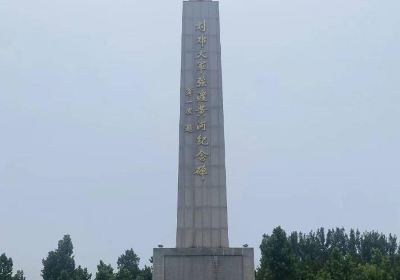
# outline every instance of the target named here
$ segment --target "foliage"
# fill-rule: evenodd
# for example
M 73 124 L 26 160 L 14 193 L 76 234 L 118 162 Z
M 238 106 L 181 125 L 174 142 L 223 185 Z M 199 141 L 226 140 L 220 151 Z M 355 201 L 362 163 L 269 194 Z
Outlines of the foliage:
M 11 258 L 7 258 L 7 256 L 3 253 L 0 257 L 0 280 L 11 280 L 12 278 L 13 262 Z
M 140 272 L 139 263 L 140 259 L 135 253 L 132 248 L 131 250 L 126 250 L 124 254 L 119 257 L 117 261 L 118 268 L 118 272 L 116 276 L 116 280 L 135 280 L 139 275 L 141 271 Z
M 139 275 L 136 279 L 137 280 L 152 280 L 152 269 L 151 267 L 145 266 L 143 270 L 142 269 Z
M 90 280 L 92 276 L 87 269 L 79 266 L 75 269 L 75 262 L 73 252 L 73 246 L 72 241 L 69 235 L 65 235 L 58 243 L 57 249 L 49 252 L 47 258 L 42 260 L 43 265 L 42 276 L 44 280 Z M 126 251 L 117 259 L 117 270 L 115 273 L 113 267 L 109 264 L 105 264 L 102 260 L 97 267 L 97 271 L 95 276 L 95 280 L 152 280 L 152 268 L 147 266 L 140 270 L 139 263 L 140 259 L 132 249 Z M 1 271 L 7 272 L 7 278 L 2 278 L 0 273 L 0 280 L 25 280 L 22 271 L 17 273 L 13 278 L 9 278 L 8 275 L 11 275 L 9 262 L 11 261 L 11 272 L 12 270 L 12 263 L 11 259 L 7 259 L 5 255 L 0 257 Z M 152 264 L 152 259 L 150 261 Z
M 279 227 L 273 230 L 273 234 L 270 236 L 265 235 L 262 242 L 261 246 L 261 250 L 264 252 L 265 256 L 261 261 L 262 262 L 260 272 L 260 274 L 265 276 L 266 279 L 291 279 L 294 272 L 294 261 L 292 249 L 289 242 L 285 232 Z
M 264 235 L 260 246 L 261 252 L 260 266 L 256 269 L 256 280 L 400 280 L 400 250 L 396 236 L 382 234 L 374 231 L 361 233 L 357 230 L 352 230 L 348 233 L 342 228 L 331 229 L 326 232 L 324 227 L 306 234 L 294 231 L 289 235 L 280 227 L 276 227 L 270 235 Z M 58 243 L 57 249 L 49 252 L 47 258 L 42 260 L 43 265 L 42 274 L 44 280 L 90 280 L 92 276 L 87 269 L 80 266 L 76 267 L 73 252 L 73 245 L 69 235 L 65 235 Z M 95 276 L 95 280 L 152 280 L 152 267 L 145 266 L 140 270 L 140 257 L 131 249 L 125 251 L 117 260 L 117 268 L 115 272 L 111 265 L 100 261 Z M 19 270 L 13 276 L 13 261 L 3 253 L 0 257 L 0 280 L 26 280 L 23 271 Z M 150 263 L 154 262 L 150 258 Z
M 97 270 L 98 270 L 96 274 L 95 280 L 113 280 L 115 279 L 114 270 L 110 264 L 108 265 L 107 265 L 102 261 L 99 262 L 101 263 L 97 266 Z
M 24 272 L 21 270 L 17 270 L 16 274 L 14 275 L 12 279 L 15 280 L 26 280 L 25 275 L 24 277 Z
M 49 252 L 47 258 L 42 260 L 43 266 L 42 272 L 42 276 L 44 280 L 90 280 L 91 276 L 88 272 L 86 268 L 79 266 L 75 269 L 75 262 L 73 254 L 73 246 L 72 241 L 69 235 L 65 235 L 58 243 L 57 249 Z
M 13 266 L 13 262 L 11 258 L 7 258 L 6 254 L 2 253 L 0 257 L 0 280 L 25 280 L 24 272 L 21 270 L 17 270 L 17 272 L 13 275 L 12 276 Z
M 24 273 L 22 270 L 17 270 L 17 271 L 14 276 L 13 274 L 12 276 L 13 270 L 13 263 L 12 259 L 7 257 L 5 253 L 4 253 L 0 255 L 0 280 L 25 280 Z
M 261 261 L 256 273 L 256 280 L 382 280 L 400 280 L 400 254 L 396 236 L 386 236 L 375 231 L 362 233 L 352 229 L 348 235 L 343 228 L 331 229 L 327 232 L 322 228 L 308 234 L 293 232 L 288 236 L 282 227 L 274 228 L 272 235 L 264 235 L 260 246 L 261 252 Z
M 83 268 L 80 266 L 77 267 L 75 271 L 74 280 L 90 280 L 92 275 L 93 274 L 88 273 L 88 272 L 87 268 Z
M 42 276 L 44 280 L 72 280 L 74 276 L 75 267 L 75 263 L 73 255 L 73 247 L 71 239 L 69 235 L 65 235 L 62 240 L 58 241 L 58 247 L 55 251 L 50 251 L 47 258 L 42 260 L 43 266 L 42 272 Z

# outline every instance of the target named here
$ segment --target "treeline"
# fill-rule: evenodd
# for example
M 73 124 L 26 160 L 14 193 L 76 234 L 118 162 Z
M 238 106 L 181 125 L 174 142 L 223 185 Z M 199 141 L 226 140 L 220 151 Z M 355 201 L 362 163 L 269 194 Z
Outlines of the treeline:
M 308 234 L 293 232 L 289 235 L 280 227 L 276 227 L 270 235 L 264 235 L 261 244 L 261 260 L 255 272 L 256 280 L 400 280 L 400 249 L 395 235 L 385 235 L 374 231 L 361 233 L 352 229 L 348 234 L 343 228 L 331 229 L 327 231 L 322 228 Z M 96 273 L 92 275 L 87 269 L 75 264 L 73 253 L 73 246 L 70 236 L 66 235 L 58 243 L 57 249 L 48 253 L 47 257 L 43 260 L 42 279 L 50 280 L 152 280 L 152 267 L 145 266 L 142 270 L 139 266 L 139 258 L 132 249 L 126 251 L 118 258 L 116 269 L 102 261 L 98 264 Z M 24 272 L 20 270 L 13 274 L 13 264 L 12 259 L 3 254 L 0 257 L 0 280 L 25 280 Z
M 314 232 L 306 234 L 293 232 L 289 235 L 280 227 L 274 229 L 272 235 L 264 235 L 261 245 L 261 260 L 256 272 L 256 280 L 400 280 L 400 253 L 396 236 L 391 235 L 387 236 L 374 231 L 361 233 L 352 229 L 348 234 L 343 228 L 331 229 L 326 232 L 323 227 Z
M 92 276 L 87 269 L 80 266 L 76 267 L 73 255 L 73 245 L 69 235 L 65 235 L 63 239 L 59 241 L 58 248 L 54 251 L 49 252 L 47 258 L 42 261 L 43 265 L 42 276 L 44 280 L 90 280 Z M 139 268 L 139 263 L 140 259 L 134 252 L 132 248 L 120 256 L 117 261 L 117 268 L 114 272 L 114 268 L 109 264 L 105 264 L 102 260 L 97 267 L 97 271 L 94 277 L 95 280 L 152 280 L 152 273 L 151 268 L 146 266 L 142 269 Z
M 69 235 L 65 235 L 62 240 L 59 241 L 57 249 L 49 252 L 47 258 L 42 260 L 43 268 L 41 271 L 41 275 L 44 280 L 88 280 L 92 279 L 92 275 L 87 269 L 80 266 L 76 266 L 73 254 L 73 245 Z M 117 261 L 117 267 L 116 271 L 110 264 L 105 264 L 102 260 L 97 267 L 97 271 L 93 278 L 96 280 L 152 280 L 152 268 L 147 266 L 140 270 L 139 263 L 140 259 L 131 248 L 120 256 Z M 13 267 L 12 258 L 7 258 L 5 254 L 0 255 L 0 280 L 26 280 L 23 271 L 17 271 L 15 275 L 12 275 Z

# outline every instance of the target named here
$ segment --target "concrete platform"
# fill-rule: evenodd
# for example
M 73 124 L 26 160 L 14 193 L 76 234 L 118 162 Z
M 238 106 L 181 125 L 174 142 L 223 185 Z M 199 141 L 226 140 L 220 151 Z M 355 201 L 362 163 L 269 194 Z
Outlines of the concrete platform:
M 154 265 L 153 280 L 255 280 L 254 269 L 254 252 L 253 248 L 156 248 L 153 253 Z

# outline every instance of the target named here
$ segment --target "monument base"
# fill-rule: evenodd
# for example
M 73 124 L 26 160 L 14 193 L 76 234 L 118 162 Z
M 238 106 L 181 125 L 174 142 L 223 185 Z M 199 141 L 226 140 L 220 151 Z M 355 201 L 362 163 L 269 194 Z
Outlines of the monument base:
M 255 280 L 254 263 L 254 252 L 253 248 L 155 248 L 153 254 L 153 269 L 153 280 Z

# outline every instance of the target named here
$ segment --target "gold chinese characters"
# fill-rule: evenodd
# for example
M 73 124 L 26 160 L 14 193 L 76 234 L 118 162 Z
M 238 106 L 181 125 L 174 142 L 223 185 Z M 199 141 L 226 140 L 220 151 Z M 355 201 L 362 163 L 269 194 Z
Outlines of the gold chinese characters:
M 196 33 L 195 51 L 194 56 L 195 62 L 194 66 L 197 74 L 194 78 L 193 87 L 189 87 L 184 89 L 186 107 L 184 109 L 184 114 L 186 117 L 186 123 L 183 128 L 185 133 L 192 134 L 193 140 L 198 150 L 194 156 L 195 163 L 195 167 L 193 171 L 193 175 L 200 177 L 205 180 L 209 173 L 208 165 L 209 155 L 208 150 L 209 143 L 208 126 L 207 122 L 208 118 L 207 112 L 208 94 L 207 72 L 208 68 L 208 56 L 207 47 L 208 39 L 207 35 L 208 27 L 205 19 L 195 24 L 194 29 Z
M 199 91 L 196 97 L 197 104 L 198 120 L 196 128 L 197 130 L 202 132 L 196 137 L 196 143 L 199 148 L 199 151 L 194 158 L 202 164 L 196 167 L 193 174 L 200 177 L 204 180 L 208 173 L 207 161 L 209 156 L 207 152 L 202 149 L 206 148 L 209 145 L 208 140 L 207 131 L 206 116 L 207 108 L 206 110 L 207 96 L 207 77 L 206 73 L 208 64 L 208 57 L 207 53 L 205 49 L 208 39 L 206 35 L 207 28 L 207 24 L 205 20 L 196 25 L 196 30 L 200 32 L 198 37 L 197 42 L 200 47 L 196 55 L 197 62 L 196 63 L 197 71 L 199 75 L 196 80 L 196 86 L 199 90 Z

